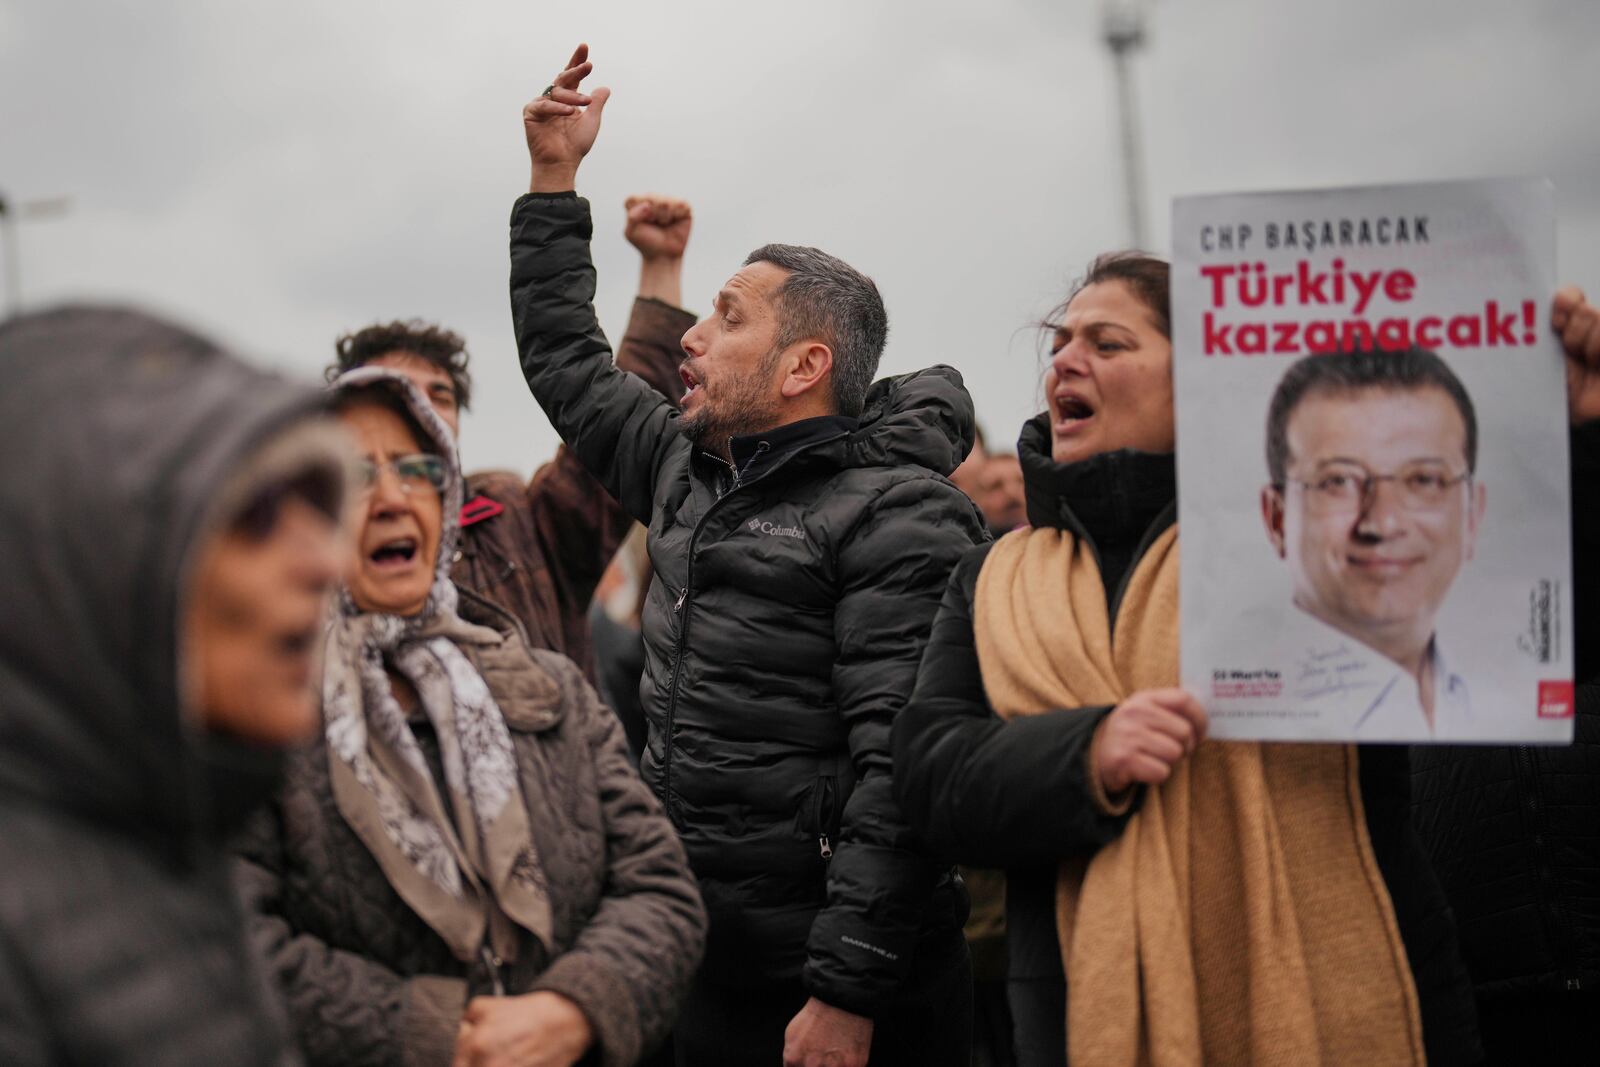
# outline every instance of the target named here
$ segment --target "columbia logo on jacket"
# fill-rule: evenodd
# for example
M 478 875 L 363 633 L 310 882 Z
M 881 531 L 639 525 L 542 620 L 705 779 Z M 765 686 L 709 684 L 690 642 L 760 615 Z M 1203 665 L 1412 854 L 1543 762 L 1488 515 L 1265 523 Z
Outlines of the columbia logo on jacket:
M 758 518 L 753 518 L 746 524 L 749 530 L 771 536 L 778 536 L 806 540 L 805 531 L 798 527 L 783 527 Z

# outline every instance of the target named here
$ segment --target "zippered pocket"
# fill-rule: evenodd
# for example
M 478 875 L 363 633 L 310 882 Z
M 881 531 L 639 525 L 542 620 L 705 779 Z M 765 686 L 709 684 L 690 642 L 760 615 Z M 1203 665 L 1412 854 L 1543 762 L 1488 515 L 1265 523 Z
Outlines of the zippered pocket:
M 840 787 L 836 774 L 824 774 L 818 776 L 801 800 L 796 812 L 795 824 L 798 835 L 815 840 L 819 855 L 825 861 L 831 859 L 833 852 L 832 840 L 837 833 L 841 816 Z
M 836 832 L 837 781 L 834 775 L 819 777 L 814 791 L 815 797 L 814 809 L 815 813 L 814 824 L 817 828 L 817 837 L 820 856 L 825 861 L 830 860 L 833 853 L 831 845 L 831 834 Z

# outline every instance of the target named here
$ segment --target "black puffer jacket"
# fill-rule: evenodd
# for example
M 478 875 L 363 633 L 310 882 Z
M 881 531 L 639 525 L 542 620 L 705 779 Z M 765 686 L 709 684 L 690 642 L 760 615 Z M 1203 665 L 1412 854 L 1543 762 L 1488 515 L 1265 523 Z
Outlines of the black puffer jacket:
M 1560 747 L 1456 746 L 1413 749 L 1416 819 L 1456 913 L 1464 958 L 1481 997 L 1543 993 L 1582 993 L 1591 1005 L 1600 990 L 1600 511 L 1594 500 L 1600 485 L 1600 423 L 1591 423 L 1571 435 L 1576 677 L 1576 716 L 1574 744 Z
M 757 439 L 735 440 L 741 473 L 697 450 L 677 429 L 677 411 L 641 380 L 616 372 L 594 316 L 588 204 L 569 194 L 520 199 L 512 218 L 512 301 L 523 366 L 531 389 L 562 436 L 624 507 L 649 526 L 649 554 L 656 575 L 642 616 L 647 655 L 642 695 L 652 734 L 640 769 L 676 821 L 712 917 L 706 975 L 726 981 L 804 978 L 811 995 L 859 1014 L 873 1014 L 900 987 L 913 964 L 918 937 L 956 932 L 965 907 L 951 874 L 918 851 L 892 797 L 889 731 L 913 684 L 916 667 L 948 571 L 963 552 L 986 536 L 974 506 L 943 477 L 965 456 L 973 436 L 972 406 L 955 370 L 938 368 L 874 386 L 858 425 L 836 417 L 799 422 Z
M 975 588 L 989 545 L 969 552 L 953 573 L 924 658 L 915 694 L 894 727 L 896 784 L 906 815 L 952 860 L 1008 869 L 1008 947 L 1018 1063 L 1024 1067 L 1056 1067 L 1065 1062 L 1065 987 L 1055 922 L 1055 884 L 1061 859 L 1090 854 L 1117 838 L 1142 797 L 1121 817 L 1103 815 L 1089 798 L 1088 752 L 1094 730 L 1112 708 L 1068 709 L 1005 721 L 994 714 L 984 693 L 973 633 Z M 1387 884 L 1418 990 L 1430 1064 L 1466 1064 L 1479 1057 L 1472 1001 L 1447 905 L 1408 820 L 1408 770 L 1403 746 L 1360 747 L 1361 792 L 1374 853 Z M 1112 606 L 1147 546 L 1176 519 L 1176 486 L 1172 456 L 1117 451 L 1065 466 L 1050 462 L 1048 421 L 1043 415 L 1025 425 L 1019 444 L 1031 524 L 1069 529 L 1093 545 Z
M 277 760 L 207 733 L 179 705 L 179 622 L 184 584 L 213 500 L 245 456 L 322 403 L 321 395 L 250 369 L 197 338 L 132 312 L 71 308 L 19 318 L 0 326 L 0 667 L 0 1064 L 272 1065 L 291 1059 L 281 1013 L 248 951 L 241 912 L 230 891 L 222 839 L 277 781 Z

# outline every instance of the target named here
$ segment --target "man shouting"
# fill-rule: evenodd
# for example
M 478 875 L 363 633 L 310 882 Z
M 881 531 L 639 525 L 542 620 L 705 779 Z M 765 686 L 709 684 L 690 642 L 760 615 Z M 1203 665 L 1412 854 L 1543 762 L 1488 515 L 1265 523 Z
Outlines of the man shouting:
M 889 726 L 910 693 L 923 646 L 950 568 L 985 532 L 973 505 L 944 478 L 968 452 L 974 431 L 973 407 L 957 372 L 944 366 L 872 384 L 887 332 L 886 312 L 872 280 L 817 249 L 775 244 L 756 249 L 716 296 L 712 314 L 684 334 L 682 414 L 638 379 L 616 370 L 594 315 L 589 206 L 574 193 L 575 171 L 595 141 L 608 91 L 577 88 L 592 68 L 581 45 L 564 72 L 523 111 L 533 182 L 513 211 L 511 295 L 522 366 L 531 390 L 571 448 L 627 510 L 647 525 L 654 579 L 642 619 L 647 658 L 641 695 L 651 731 L 641 770 L 681 832 L 713 918 L 707 959 L 673 1039 L 679 1064 L 909 1064 L 965 1064 L 970 1030 L 970 978 L 961 925 L 965 908 L 958 881 L 916 846 L 892 797 Z

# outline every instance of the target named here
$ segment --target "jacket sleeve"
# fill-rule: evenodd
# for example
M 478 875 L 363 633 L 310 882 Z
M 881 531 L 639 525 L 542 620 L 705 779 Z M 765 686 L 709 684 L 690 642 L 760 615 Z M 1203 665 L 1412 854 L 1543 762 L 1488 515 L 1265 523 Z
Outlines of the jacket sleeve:
M 15 1067 L 43 1067 L 53 1061 L 45 1030 L 45 1008 L 19 966 L 18 954 L 8 942 L 4 931 L 0 929 L 0 1062 Z
M 890 743 L 890 727 L 907 699 L 945 580 L 960 556 L 985 535 L 975 510 L 965 496 L 942 480 L 923 478 L 890 487 L 866 515 L 838 553 L 839 598 L 835 612 L 836 657 L 832 690 L 846 728 L 857 783 L 844 808 L 827 875 L 827 902 L 812 924 L 803 979 L 810 995 L 856 1014 L 874 1014 L 907 980 L 918 932 L 926 918 L 934 887 L 948 870 L 920 847 L 904 821 L 893 794 Z
M 637 297 L 633 304 L 627 329 L 618 347 L 616 365 L 618 369 L 639 376 L 657 392 L 676 404 L 684 389 L 677 369 L 685 356 L 681 344 L 682 337 L 697 321 L 693 313 L 651 297 Z
M 282 830 L 275 804 L 257 816 L 237 846 L 235 881 L 250 912 L 249 931 L 254 948 L 282 993 L 298 1043 L 309 1064 L 447 1067 L 453 1055 L 456 1034 L 467 997 L 467 985 L 463 979 L 439 976 L 403 978 L 387 968 L 356 953 L 332 947 L 316 937 L 296 931 L 282 912 Z
M 528 194 L 516 201 L 511 220 L 511 301 L 522 369 L 530 390 L 568 446 L 626 512 L 641 521 L 649 520 L 656 472 L 673 445 L 680 441 L 674 406 L 641 378 L 617 369 L 593 308 L 596 279 L 589 248 L 592 229 L 588 202 L 571 194 Z
M 604 1067 L 624 1067 L 635 1062 L 667 1035 L 704 948 L 706 914 L 682 847 L 663 810 L 632 767 L 620 723 L 571 664 L 563 660 L 563 684 L 592 753 L 604 816 L 608 869 L 602 900 L 569 949 L 554 960 L 534 984 L 534 988 L 557 992 L 579 1005 L 593 1028 Z
M 632 517 L 595 478 L 572 450 L 563 444 L 553 461 L 540 467 L 528 485 L 524 499 L 541 558 L 547 562 L 562 616 L 562 632 L 570 635 L 588 633 L 587 613 L 595 588 L 634 523 Z M 619 346 L 617 368 L 639 376 L 664 397 L 676 395 L 668 390 L 678 383 L 679 338 L 695 323 L 694 315 L 654 299 L 642 298 L 635 301 L 628 328 Z
M 1110 707 L 1063 709 L 1004 721 L 996 715 L 985 697 L 975 643 L 971 603 L 987 546 L 968 555 L 951 576 L 924 655 L 911 700 L 896 721 L 893 733 L 896 791 L 908 819 L 943 857 L 976 866 L 1001 868 L 1050 864 L 1097 849 L 1117 837 L 1143 795 L 1136 789 L 1121 814 L 1109 814 L 1091 790 L 1089 756 L 1094 732 Z

